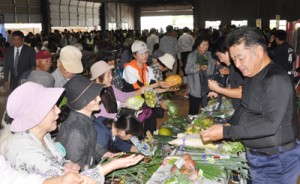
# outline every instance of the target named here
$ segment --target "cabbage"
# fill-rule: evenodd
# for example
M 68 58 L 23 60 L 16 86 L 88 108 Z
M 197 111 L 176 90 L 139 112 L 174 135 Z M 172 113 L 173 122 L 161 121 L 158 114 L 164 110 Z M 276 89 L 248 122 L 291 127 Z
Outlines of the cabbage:
M 125 103 L 126 107 L 131 109 L 138 110 L 141 108 L 144 102 L 144 100 L 140 95 L 138 96 L 134 96 L 127 99 Z

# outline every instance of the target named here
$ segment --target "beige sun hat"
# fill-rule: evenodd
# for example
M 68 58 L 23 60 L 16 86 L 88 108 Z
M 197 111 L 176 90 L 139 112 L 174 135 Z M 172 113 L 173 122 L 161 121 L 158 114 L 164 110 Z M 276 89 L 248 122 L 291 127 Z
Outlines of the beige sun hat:
M 79 49 L 73 46 L 68 45 L 68 46 L 63 47 L 60 52 L 60 56 L 59 59 L 61 62 L 66 71 L 67 71 L 74 74 L 82 73 L 83 71 L 83 66 L 81 61 L 82 55 L 82 54 Z
M 112 66 L 108 65 L 105 61 L 99 61 L 95 63 L 91 66 L 90 70 L 92 78 L 91 76 L 90 80 L 94 80 L 106 72 L 114 68 L 114 66 Z
M 172 70 L 173 66 L 175 62 L 175 58 L 170 54 L 169 53 L 165 53 L 164 55 L 158 58 L 165 66 L 171 70 Z

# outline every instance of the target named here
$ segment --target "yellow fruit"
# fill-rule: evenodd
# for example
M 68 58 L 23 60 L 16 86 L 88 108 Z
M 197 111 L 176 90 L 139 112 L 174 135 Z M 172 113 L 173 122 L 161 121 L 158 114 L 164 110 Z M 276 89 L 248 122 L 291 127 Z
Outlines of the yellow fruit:
M 158 135 L 163 136 L 172 136 L 172 133 L 170 129 L 165 127 L 163 127 L 159 129 L 158 134 Z
M 172 75 L 168 76 L 165 80 L 165 82 L 166 82 L 172 86 L 170 87 L 173 87 L 178 88 L 182 85 L 183 81 L 182 77 L 179 75 Z

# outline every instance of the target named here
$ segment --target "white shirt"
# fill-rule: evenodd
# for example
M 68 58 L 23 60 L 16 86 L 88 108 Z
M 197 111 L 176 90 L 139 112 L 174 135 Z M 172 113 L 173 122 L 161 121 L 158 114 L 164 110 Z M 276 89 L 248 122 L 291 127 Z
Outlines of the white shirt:
M 147 46 L 150 51 L 149 50 L 149 55 L 152 55 L 153 51 L 153 46 L 157 43 L 159 43 L 159 37 L 157 35 L 153 34 L 151 34 L 147 39 Z
M 182 33 L 184 34 L 180 36 L 178 40 L 178 45 L 181 53 L 182 52 L 187 52 L 192 51 L 192 46 L 193 48 L 194 41 L 193 37 L 190 34 L 186 33 Z
M 0 172 L 1 184 L 41 184 L 43 183 L 45 179 L 40 176 L 36 175 L 29 175 L 23 172 L 19 172 L 11 168 L 10 164 L 6 161 L 2 155 L 0 155 Z
M 123 77 L 127 83 L 132 84 L 136 83 L 138 80 L 141 81 L 143 80 L 139 77 L 138 70 L 137 70 L 131 66 L 129 65 L 127 65 L 124 69 L 123 73 Z M 147 66 L 147 72 L 146 76 L 147 74 L 146 81 L 149 85 L 151 80 L 151 79 L 155 80 L 155 77 L 154 77 L 152 68 L 151 68 Z
M 23 171 L 29 174 L 35 174 L 40 175 L 44 177 L 58 176 L 63 174 L 63 164 L 67 161 L 63 157 L 57 150 L 51 138 L 50 134 L 46 134 L 43 139 L 44 139 L 46 146 L 45 148 L 43 145 L 32 133 L 23 132 L 21 133 L 15 133 L 11 138 L 9 143 L 10 145 L 5 152 L 4 156 L 11 164 L 13 168 L 19 171 Z
M 19 56 L 20 56 L 22 48 L 23 48 L 23 45 L 19 47 L 14 47 L 14 59 L 15 61 L 17 50 L 18 48 L 19 50 Z

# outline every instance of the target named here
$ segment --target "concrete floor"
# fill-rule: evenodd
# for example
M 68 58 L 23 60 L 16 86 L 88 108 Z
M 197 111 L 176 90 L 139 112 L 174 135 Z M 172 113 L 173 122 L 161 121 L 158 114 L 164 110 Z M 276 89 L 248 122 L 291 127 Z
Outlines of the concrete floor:
M 185 91 L 185 87 L 182 87 L 182 88 L 171 96 L 171 100 L 175 102 L 178 106 L 180 110 L 179 111 L 179 115 L 183 116 L 187 116 L 188 114 L 188 99 L 183 97 L 184 94 L 186 90 Z M 4 82 L 2 81 L 0 81 L 0 118 L 4 117 L 3 116 L 3 112 L 5 111 L 5 105 L 7 100 L 8 92 L 5 88 L 4 86 Z M 166 112 L 165 112 L 163 118 L 158 119 L 157 123 L 157 127 L 159 128 L 161 124 L 167 120 L 168 116 Z

